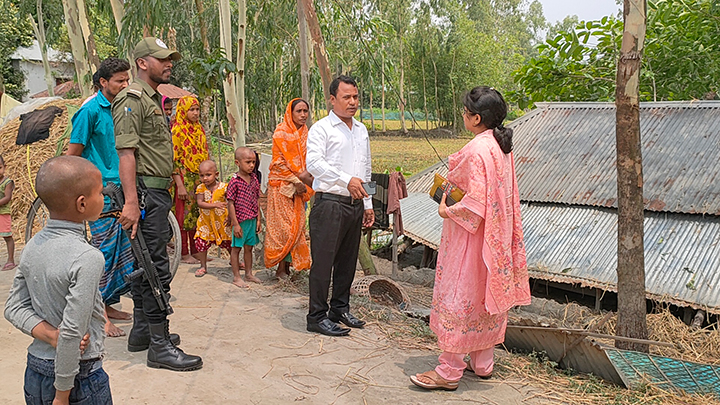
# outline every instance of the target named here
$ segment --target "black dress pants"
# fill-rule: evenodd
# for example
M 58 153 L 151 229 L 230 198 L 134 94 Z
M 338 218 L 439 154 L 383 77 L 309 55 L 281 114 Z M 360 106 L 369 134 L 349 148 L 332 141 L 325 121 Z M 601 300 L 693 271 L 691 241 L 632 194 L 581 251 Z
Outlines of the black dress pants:
M 169 260 L 166 248 L 171 236 L 168 215 L 172 205 L 172 198 L 167 190 L 148 188 L 145 200 L 145 218 L 139 221 L 139 226 L 151 257 L 166 292 L 170 290 L 171 275 L 169 269 Z M 142 308 L 149 323 L 156 324 L 165 321 L 166 313 L 161 310 L 153 294 L 147 278 L 143 276 L 133 280 L 131 289 L 135 308 Z M 137 269 L 137 260 L 134 267 Z
M 328 309 L 338 315 L 349 311 L 350 290 L 355 274 L 363 220 L 364 208 L 362 201 L 358 201 L 354 204 L 316 198 L 309 217 L 312 264 L 309 276 L 309 312 L 307 316 L 307 324 L 315 324 L 328 317 Z M 331 276 L 333 281 L 332 295 L 329 307 L 327 302 Z

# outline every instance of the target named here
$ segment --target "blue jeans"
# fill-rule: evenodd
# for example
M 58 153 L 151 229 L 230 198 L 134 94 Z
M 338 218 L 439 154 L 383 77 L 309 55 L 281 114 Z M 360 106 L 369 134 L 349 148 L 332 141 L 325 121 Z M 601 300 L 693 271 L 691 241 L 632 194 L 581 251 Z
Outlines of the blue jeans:
M 79 405 L 112 405 L 112 401 L 109 378 L 98 361 L 81 361 L 79 373 L 75 377 L 74 385 L 69 396 L 70 404 Z M 28 354 L 28 361 L 24 379 L 24 394 L 26 405 L 51 405 L 55 396 L 54 376 L 54 361 L 41 359 Z

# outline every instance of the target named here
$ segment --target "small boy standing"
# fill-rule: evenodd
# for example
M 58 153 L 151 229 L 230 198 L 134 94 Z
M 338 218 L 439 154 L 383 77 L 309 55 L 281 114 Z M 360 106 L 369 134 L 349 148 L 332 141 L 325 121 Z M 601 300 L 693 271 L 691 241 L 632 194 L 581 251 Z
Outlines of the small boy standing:
M 195 273 L 195 277 L 203 277 L 207 272 L 207 251 L 214 244 L 221 248 L 231 251 L 231 240 L 227 225 L 228 216 L 226 195 L 227 183 L 217 181 L 219 174 L 215 162 L 211 160 L 205 160 L 199 166 L 199 175 L 201 183 L 197 187 L 195 193 L 199 210 L 194 243 L 198 253 L 201 266 Z
M 104 206 L 102 177 L 100 171 L 90 161 L 74 156 L 61 156 L 49 160 L 42 165 L 36 177 L 36 192 L 51 213 L 47 225 L 30 240 L 23 251 L 10 294 L 5 306 L 5 318 L 23 332 L 35 338 L 28 350 L 24 387 L 26 404 L 67 404 L 81 401 L 91 404 L 112 404 L 109 379 L 102 367 L 105 334 L 103 304 L 99 286 L 105 263 L 103 254 L 85 240 L 83 221 L 97 220 Z
M 7 271 L 16 267 L 14 260 L 14 254 L 15 246 L 12 234 L 11 203 L 14 186 L 13 180 L 5 176 L 5 165 L 4 158 L 0 154 L 0 196 L 2 196 L 0 199 L 0 234 L 4 239 L 6 244 L 8 260 L 2 268 L 2 271 Z
M 260 184 L 257 176 L 254 172 L 256 161 L 256 155 L 250 148 L 240 147 L 235 150 L 235 163 L 240 170 L 232 176 L 227 189 L 227 195 L 229 216 L 233 232 L 232 237 L 231 264 L 234 277 L 233 284 L 242 288 L 249 288 L 240 276 L 239 253 L 244 247 L 245 280 L 257 283 L 262 282 L 252 273 L 252 248 L 258 241 L 257 235 L 260 231 L 262 223 L 258 220 L 259 208 Z

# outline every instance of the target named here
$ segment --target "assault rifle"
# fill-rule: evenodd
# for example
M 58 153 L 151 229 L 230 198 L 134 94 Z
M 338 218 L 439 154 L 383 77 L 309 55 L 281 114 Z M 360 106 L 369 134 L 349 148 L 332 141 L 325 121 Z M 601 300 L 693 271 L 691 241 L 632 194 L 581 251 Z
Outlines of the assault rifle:
M 162 283 L 145 242 L 143 235 L 139 226 L 138 226 L 135 238 L 131 238 L 131 229 L 124 230 L 131 244 L 131 248 L 137 264 L 138 269 L 125 276 L 125 281 L 130 282 L 139 277 L 144 277 L 148 280 L 153 294 L 159 306 L 160 310 L 165 312 L 168 315 L 172 314 L 173 310 L 169 303 L 169 296 L 163 288 Z M 111 210 L 102 216 L 119 216 L 124 206 L 124 195 L 122 189 L 116 184 L 109 181 L 103 190 L 103 194 L 110 198 L 112 206 Z

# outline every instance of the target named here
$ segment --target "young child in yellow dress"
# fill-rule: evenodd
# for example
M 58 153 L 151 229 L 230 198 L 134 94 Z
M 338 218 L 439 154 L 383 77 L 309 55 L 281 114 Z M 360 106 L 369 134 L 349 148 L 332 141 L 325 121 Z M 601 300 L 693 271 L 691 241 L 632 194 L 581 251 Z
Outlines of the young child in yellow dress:
M 199 167 L 199 174 L 201 183 L 196 190 L 196 197 L 200 213 L 197 222 L 197 228 L 195 236 L 195 245 L 197 249 L 201 266 L 195 273 L 195 277 L 203 277 L 207 272 L 207 252 L 213 244 L 230 251 L 231 245 L 231 239 L 227 220 L 228 216 L 226 194 L 227 184 L 218 180 L 219 175 L 215 161 L 207 160 L 201 163 Z

